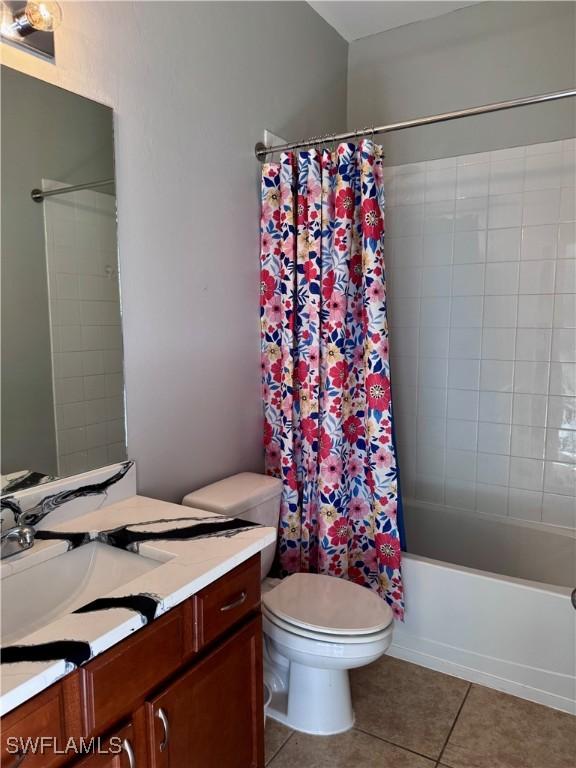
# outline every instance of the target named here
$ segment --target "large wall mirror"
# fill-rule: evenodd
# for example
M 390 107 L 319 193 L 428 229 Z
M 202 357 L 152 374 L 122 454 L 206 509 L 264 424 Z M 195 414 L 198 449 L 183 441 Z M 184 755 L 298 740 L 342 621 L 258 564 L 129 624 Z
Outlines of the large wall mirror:
M 117 247 L 114 172 L 113 118 L 112 109 L 3 66 L 1 70 L 1 453 L 2 494 L 8 493 L 58 477 L 67 476 L 126 459 L 122 339 Z

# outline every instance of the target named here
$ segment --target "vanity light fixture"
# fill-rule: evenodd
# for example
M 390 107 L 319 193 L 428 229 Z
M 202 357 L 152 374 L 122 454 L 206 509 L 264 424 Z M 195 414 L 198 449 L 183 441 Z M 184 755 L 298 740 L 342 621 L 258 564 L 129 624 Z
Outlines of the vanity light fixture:
M 59 3 L 46 0 L 33 0 L 12 2 L 5 0 L 2 2 L 1 35 L 3 40 L 26 48 L 49 58 L 54 58 L 54 49 L 53 32 L 62 22 L 62 11 Z

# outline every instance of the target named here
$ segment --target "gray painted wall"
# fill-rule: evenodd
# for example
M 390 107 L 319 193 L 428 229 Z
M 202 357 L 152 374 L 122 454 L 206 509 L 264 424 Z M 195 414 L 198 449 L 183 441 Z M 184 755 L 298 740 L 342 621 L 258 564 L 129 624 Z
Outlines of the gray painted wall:
M 350 129 L 370 125 L 378 125 L 445 111 L 574 87 L 576 79 L 575 38 L 575 2 L 485 2 L 435 18 L 412 24 L 353 42 L 349 50 L 348 95 L 348 125 Z M 576 133 L 576 99 L 529 107 L 384 135 L 382 139 L 389 165 L 405 163 L 573 137 Z
M 2 473 L 23 469 L 53 473 L 57 471 L 45 244 L 43 206 L 32 202 L 29 192 L 46 178 L 75 183 L 113 176 L 113 146 L 112 115 L 110 109 L 5 67 L 1 67 L 1 123 L 2 141 L 1 190 L 2 194 L 1 263 L 2 274 L 1 295 L 1 368 L 2 372 L 1 429 Z
M 187 491 L 225 475 L 244 470 L 263 470 L 259 349 L 259 165 L 252 150 L 265 128 L 289 138 L 345 129 L 347 43 L 305 3 L 265 2 L 116 2 L 66 3 L 63 22 L 56 35 L 56 67 L 3 46 L 4 62 L 115 107 L 119 239 L 126 373 L 128 446 L 130 456 L 138 461 L 138 486 L 141 493 L 176 501 Z

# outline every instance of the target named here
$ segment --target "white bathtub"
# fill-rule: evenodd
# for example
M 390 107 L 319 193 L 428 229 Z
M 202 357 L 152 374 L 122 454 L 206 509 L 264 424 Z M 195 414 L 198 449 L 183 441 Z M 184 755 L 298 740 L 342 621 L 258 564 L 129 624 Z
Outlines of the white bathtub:
M 446 509 L 407 503 L 405 513 L 409 554 L 404 556 L 403 567 L 406 595 L 406 618 L 404 623 L 397 622 L 390 655 L 516 695 L 549 706 L 576 714 L 576 611 L 571 603 L 571 592 L 576 582 L 576 538 L 572 531 Z

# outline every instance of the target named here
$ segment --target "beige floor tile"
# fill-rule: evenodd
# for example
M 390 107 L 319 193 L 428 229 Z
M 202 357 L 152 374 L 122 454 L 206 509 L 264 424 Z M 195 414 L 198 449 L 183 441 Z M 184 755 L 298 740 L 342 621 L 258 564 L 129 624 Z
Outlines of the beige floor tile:
M 291 729 L 267 717 L 265 729 L 265 759 L 266 765 L 274 757 L 293 732 Z
M 474 684 L 467 698 L 441 759 L 441 763 L 452 768 L 573 768 L 576 764 L 576 717 Z
M 434 762 L 389 744 L 367 734 L 352 730 L 340 735 L 324 737 L 295 733 L 271 762 L 269 768 L 434 768 Z
M 353 671 L 351 676 L 353 701 L 356 717 L 356 726 L 360 729 L 437 760 L 469 686 L 467 682 L 412 664 L 385 656 L 374 664 Z

